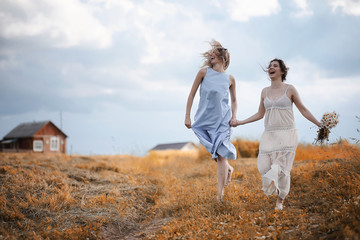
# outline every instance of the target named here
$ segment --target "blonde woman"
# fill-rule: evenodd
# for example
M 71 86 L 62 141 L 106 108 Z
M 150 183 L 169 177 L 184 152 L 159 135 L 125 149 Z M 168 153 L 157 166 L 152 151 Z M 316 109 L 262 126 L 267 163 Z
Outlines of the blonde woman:
M 242 121 L 237 121 L 233 126 L 242 125 L 262 119 L 265 114 L 265 130 L 260 140 L 258 160 L 258 169 L 262 177 L 262 181 L 263 185 L 262 189 L 266 195 L 274 194 L 278 196 L 277 201 L 275 206 L 275 210 L 283 210 L 283 201 L 288 194 L 290 189 L 290 175 L 296 151 L 298 134 L 294 119 L 292 105 L 294 103 L 302 115 L 317 126 L 321 125 L 320 123 L 304 105 L 301 100 L 299 94 L 294 86 L 289 84 L 284 83 L 288 70 L 283 60 L 279 59 L 274 59 L 270 61 L 267 72 L 271 80 L 271 86 L 262 89 L 260 105 L 257 113 L 250 117 Z
M 236 119 L 237 104 L 235 86 L 235 78 L 225 72 L 230 63 L 230 55 L 227 49 L 218 42 L 214 40 L 210 42 L 211 49 L 203 54 L 205 61 L 202 67 L 197 74 L 188 97 L 186 108 L 185 125 L 187 128 L 191 128 L 199 139 L 201 144 L 205 147 L 212 157 L 217 163 L 218 191 L 217 196 L 217 201 L 223 201 L 224 191 L 224 187 L 230 183 L 233 168 L 229 164 L 227 159 L 236 159 L 236 148 L 230 143 L 231 128 L 230 123 L 235 125 Z M 200 85 L 200 99 L 197 111 L 195 115 L 193 124 L 192 125 L 190 115 L 194 97 Z M 229 104 L 229 94 L 231 98 L 231 107 Z

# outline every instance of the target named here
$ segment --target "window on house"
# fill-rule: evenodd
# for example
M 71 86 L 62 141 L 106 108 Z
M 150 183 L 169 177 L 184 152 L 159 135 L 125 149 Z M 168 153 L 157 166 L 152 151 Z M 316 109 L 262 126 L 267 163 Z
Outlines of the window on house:
M 42 152 L 43 150 L 43 141 L 41 140 L 34 140 L 33 143 L 33 151 L 36 152 Z
M 59 149 L 59 137 L 51 137 L 50 140 L 50 150 L 53 151 L 58 151 Z

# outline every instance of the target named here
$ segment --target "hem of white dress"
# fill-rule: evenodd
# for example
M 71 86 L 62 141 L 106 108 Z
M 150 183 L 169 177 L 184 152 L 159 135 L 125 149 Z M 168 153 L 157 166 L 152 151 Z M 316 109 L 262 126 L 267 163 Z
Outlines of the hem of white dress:
M 278 181 L 279 177 L 279 172 L 284 172 L 282 173 L 288 176 L 289 173 L 286 170 L 281 168 L 278 164 L 273 164 L 275 165 L 272 165 L 270 170 L 262 176 L 262 181 L 263 185 L 262 190 L 263 191 L 265 195 L 276 195 L 283 199 L 289 194 L 287 193 L 282 191 L 279 187 Z M 275 177 L 271 177 L 273 176 L 277 176 L 277 178 Z

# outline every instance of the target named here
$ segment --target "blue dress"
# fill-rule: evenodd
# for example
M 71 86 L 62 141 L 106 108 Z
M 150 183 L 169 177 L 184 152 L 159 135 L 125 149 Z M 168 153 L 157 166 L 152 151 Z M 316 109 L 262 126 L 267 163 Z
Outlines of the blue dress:
M 231 128 L 229 123 L 231 119 L 232 115 L 231 109 L 229 105 L 229 95 L 230 79 L 228 74 L 224 73 L 218 72 L 209 67 L 203 80 L 200 87 L 200 99 L 198 108 L 194 118 L 194 123 L 192 124 L 192 128 L 197 137 L 199 138 L 200 142 L 212 156 L 215 160 L 219 155 L 227 159 L 236 159 L 236 150 L 233 144 L 230 142 Z

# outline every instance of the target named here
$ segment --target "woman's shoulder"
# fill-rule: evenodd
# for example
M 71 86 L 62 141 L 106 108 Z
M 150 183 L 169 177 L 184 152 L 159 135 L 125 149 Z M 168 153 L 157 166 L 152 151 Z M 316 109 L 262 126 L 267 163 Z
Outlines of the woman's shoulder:
M 198 71 L 197 76 L 201 76 L 199 77 L 204 78 L 207 72 L 207 69 L 209 68 L 205 67 L 203 68 L 202 68 Z
M 266 97 L 266 92 L 269 87 L 264 87 L 261 92 L 261 97 L 264 98 Z
M 265 87 L 264 87 L 261 92 L 264 93 L 266 92 L 269 87 L 269 86 Z
M 288 84 L 286 85 L 288 85 L 287 88 L 286 93 L 289 98 L 293 101 L 294 97 L 297 97 L 299 95 L 297 90 L 294 85 Z
M 287 86 L 286 87 L 287 91 L 296 91 L 296 89 L 294 85 L 290 84 L 286 84 Z
M 209 68 L 210 67 L 204 67 L 200 69 L 198 73 L 200 73 L 204 75 L 206 74 Z

